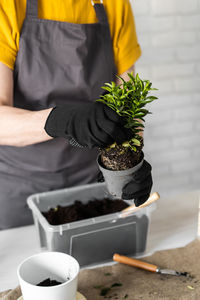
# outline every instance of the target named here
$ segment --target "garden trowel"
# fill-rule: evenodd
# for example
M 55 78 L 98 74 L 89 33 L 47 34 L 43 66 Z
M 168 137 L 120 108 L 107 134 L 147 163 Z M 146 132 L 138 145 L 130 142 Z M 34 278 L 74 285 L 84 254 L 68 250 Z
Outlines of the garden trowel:
M 156 273 L 168 275 L 181 276 L 190 277 L 189 273 L 185 272 L 181 272 L 173 270 L 167 269 L 162 269 L 159 267 L 155 265 L 135 259 L 124 256 L 118 254 L 114 254 L 113 256 L 113 260 L 118 262 L 132 266 L 146 270 Z
M 137 207 L 135 205 L 131 205 L 121 211 L 120 217 L 126 217 L 134 212 L 135 212 L 147 206 L 148 206 L 159 199 L 160 197 L 159 193 L 155 192 L 153 193 L 152 193 L 145 203 L 144 203 L 141 205 Z

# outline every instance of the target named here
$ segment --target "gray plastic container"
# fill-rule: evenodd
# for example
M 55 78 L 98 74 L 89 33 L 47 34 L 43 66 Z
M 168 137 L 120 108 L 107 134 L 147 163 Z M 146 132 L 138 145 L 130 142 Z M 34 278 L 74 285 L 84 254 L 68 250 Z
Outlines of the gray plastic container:
M 71 255 L 77 259 L 81 267 L 85 267 L 91 265 L 95 265 L 112 261 L 113 253 L 118 253 L 123 255 L 138 256 L 145 252 L 151 211 L 156 206 L 152 205 L 144 208 L 123 219 L 120 213 L 116 213 L 74 222 L 56 226 L 50 225 L 41 212 L 49 210 L 49 208 L 59 205 L 68 205 L 73 204 L 75 200 L 79 200 L 86 204 L 89 200 L 98 199 L 102 199 L 106 197 L 113 199 L 107 191 L 105 183 L 97 183 L 86 185 L 32 195 L 27 199 L 28 206 L 32 211 L 35 224 L 39 239 L 40 246 L 50 251 L 60 251 Z

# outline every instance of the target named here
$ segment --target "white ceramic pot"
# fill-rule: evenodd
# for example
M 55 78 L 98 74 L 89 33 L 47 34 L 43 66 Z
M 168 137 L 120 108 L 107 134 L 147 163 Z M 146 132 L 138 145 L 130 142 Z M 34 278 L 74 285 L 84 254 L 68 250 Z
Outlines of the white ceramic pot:
M 138 170 L 142 165 L 143 163 L 143 158 L 140 163 L 139 163 L 135 166 L 126 170 L 116 171 L 111 170 L 107 169 L 102 165 L 100 155 L 99 155 L 97 159 L 98 166 L 104 177 L 107 188 L 110 194 L 114 196 L 113 197 L 117 198 L 122 199 L 122 189 L 132 178 L 132 174 Z
M 76 298 L 78 275 L 80 268 L 78 263 L 75 258 L 69 255 L 59 252 L 44 252 L 32 256 L 23 261 L 19 266 L 17 270 L 17 273 L 22 292 L 23 298 L 25 300 L 34 300 L 38 299 L 43 300 L 75 300 Z M 43 281 L 48 278 L 62 282 L 62 284 L 55 286 L 47 287 L 37 286 L 37 284 Z

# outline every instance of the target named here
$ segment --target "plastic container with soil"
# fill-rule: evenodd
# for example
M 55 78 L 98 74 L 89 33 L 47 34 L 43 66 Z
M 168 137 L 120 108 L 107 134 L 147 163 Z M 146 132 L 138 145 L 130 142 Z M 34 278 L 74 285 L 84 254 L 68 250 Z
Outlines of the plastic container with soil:
M 100 216 L 92 217 L 78 221 L 57 225 L 51 225 L 42 213 L 47 211 L 51 208 L 55 208 L 60 205 L 65 206 L 73 205 L 78 200 L 85 204 L 92 200 L 96 199 L 102 200 L 106 198 L 113 200 L 112 196 L 108 192 L 105 183 L 97 183 L 69 188 L 32 195 L 28 198 L 27 202 L 32 212 L 34 221 L 39 239 L 40 246 L 50 251 L 57 251 L 69 254 L 76 258 L 82 268 L 83 267 L 100 264 L 112 261 L 113 254 L 118 253 L 135 257 L 139 256 L 145 252 L 151 213 L 155 207 L 155 203 L 127 216 L 126 218 L 122 218 L 120 212 L 112 213 Z

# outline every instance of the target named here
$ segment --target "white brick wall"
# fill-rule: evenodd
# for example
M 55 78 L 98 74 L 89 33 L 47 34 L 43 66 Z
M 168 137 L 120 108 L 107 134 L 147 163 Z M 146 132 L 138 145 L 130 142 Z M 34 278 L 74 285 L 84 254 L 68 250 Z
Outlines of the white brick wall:
M 200 189 L 200 0 L 130 0 L 132 4 L 134 13 L 138 38 L 140 44 L 143 52 L 142 56 L 136 64 L 136 70 L 142 78 L 150 79 L 159 90 L 158 92 L 154 92 L 159 98 L 159 100 L 149 105 L 149 109 L 154 113 L 146 118 L 146 126 L 144 135 L 145 139 L 145 145 L 144 150 L 146 158 L 152 163 L 154 180 L 154 189 L 165 195 L 169 195 L 169 193 L 180 193 L 194 189 Z
M 185 14 L 187 15 L 191 13 L 196 13 L 199 7 L 199 1 L 197 0 L 152 0 L 153 1 L 150 0 L 153 14 L 156 16 L 169 15 L 174 15 Z

